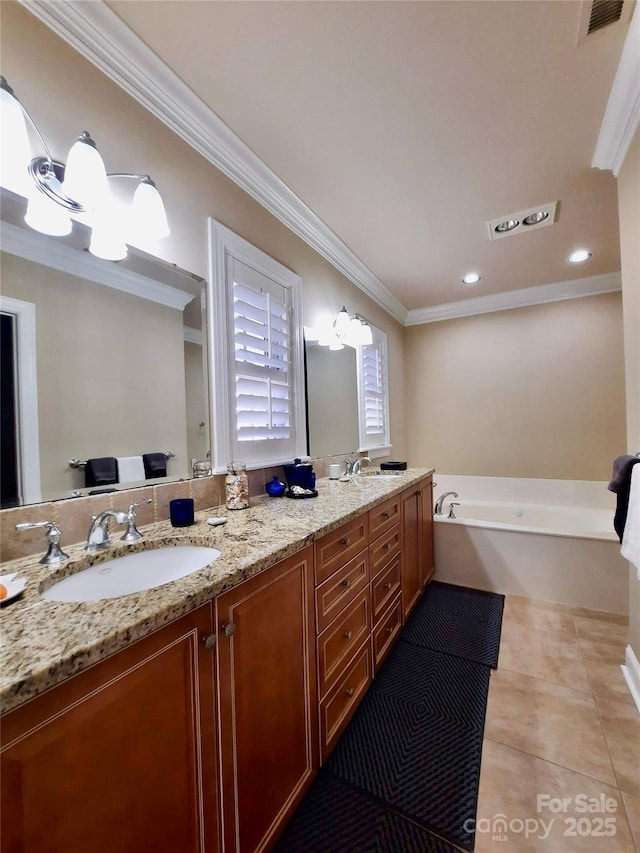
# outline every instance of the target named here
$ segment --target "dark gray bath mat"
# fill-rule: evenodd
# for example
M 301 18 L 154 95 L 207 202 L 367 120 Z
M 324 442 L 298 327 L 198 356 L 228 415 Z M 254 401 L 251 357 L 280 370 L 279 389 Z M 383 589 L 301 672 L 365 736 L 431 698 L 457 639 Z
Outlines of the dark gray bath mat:
M 493 668 L 497 668 L 504 602 L 504 595 L 438 582 L 432 582 L 414 609 L 399 639 L 417 646 L 432 649 L 487 665 Z

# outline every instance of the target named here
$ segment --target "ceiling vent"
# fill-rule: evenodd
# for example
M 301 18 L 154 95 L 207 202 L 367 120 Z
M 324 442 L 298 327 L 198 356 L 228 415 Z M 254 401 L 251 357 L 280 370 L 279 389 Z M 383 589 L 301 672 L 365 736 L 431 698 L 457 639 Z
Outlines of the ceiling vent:
M 486 223 L 489 231 L 489 239 L 493 240 L 549 226 L 554 223 L 556 215 L 557 201 L 548 203 L 502 216 Z
M 589 34 L 621 19 L 623 4 L 623 0 L 593 0 L 587 30 L 587 34 Z

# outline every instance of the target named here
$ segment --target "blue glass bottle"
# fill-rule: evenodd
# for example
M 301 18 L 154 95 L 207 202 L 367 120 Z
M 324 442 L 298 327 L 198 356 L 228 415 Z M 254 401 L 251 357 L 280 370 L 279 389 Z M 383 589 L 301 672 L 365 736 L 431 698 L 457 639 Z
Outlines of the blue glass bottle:
M 285 484 L 279 481 L 278 475 L 274 475 L 272 480 L 265 484 L 265 489 L 268 494 L 273 497 L 281 497 L 284 493 L 286 488 Z

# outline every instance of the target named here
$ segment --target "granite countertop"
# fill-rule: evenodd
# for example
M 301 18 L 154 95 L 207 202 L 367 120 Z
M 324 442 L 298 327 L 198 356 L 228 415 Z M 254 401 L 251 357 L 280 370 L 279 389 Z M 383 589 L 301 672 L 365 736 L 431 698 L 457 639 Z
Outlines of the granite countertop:
M 0 574 L 17 573 L 28 580 L 24 594 L 0 608 L 0 709 L 3 714 L 58 683 L 214 598 L 219 594 L 290 555 L 377 504 L 411 486 L 432 473 L 434 469 L 410 469 L 398 476 L 363 476 L 344 482 L 322 479 L 317 482 L 318 498 L 303 500 L 259 497 L 244 511 L 229 511 L 223 506 L 197 513 L 195 525 L 177 530 L 165 521 L 141 527 L 143 539 L 131 546 L 119 541 L 119 527 L 112 532 L 113 546 L 101 554 L 88 555 L 81 544 L 65 548 L 71 560 L 56 569 L 40 565 L 37 558 L 32 556 L 1 564 Z M 210 565 L 183 578 L 156 588 L 107 600 L 76 603 L 49 602 L 40 598 L 39 591 L 61 578 L 94 564 L 126 553 L 177 544 L 195 544 L 218 548 L 222 555 Z M 214 528 L 206 523 L 207 517 L 225 515 L 228 523 Z

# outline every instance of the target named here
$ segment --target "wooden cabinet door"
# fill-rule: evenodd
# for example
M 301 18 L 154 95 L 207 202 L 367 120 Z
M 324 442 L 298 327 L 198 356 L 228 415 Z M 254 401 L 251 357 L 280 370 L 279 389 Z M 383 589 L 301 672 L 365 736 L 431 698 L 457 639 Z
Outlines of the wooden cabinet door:
M 173 853 L 214 853 L 219 849 L 218 838 L 213 674 L 215 657 L 203 644 L 212 629 L 212 605 L 205 605 L 7 714 L 2 720 L 2 853 L 134 853 L 169 850 Z
M 415 487 L 401 493 L 402 521 L 402 541 L 401 564 L 403 619 L 405 619 L 417 601 L 422 591 L 420 564 L 420 539 L 421 518 L 420 487 Z
M 420 559 L 421 581 L 422 588 L 426 587 L 434 573 L 433 514 L 433 482 L 431 476 L 420 484 L 421 493 L 420 520 L 421 524 L 420 529 Z
M 317 690 L 316 684 L 313 567 L 313 548 L 310 546 L 218 597 L 216 604 L 218 628 L 219 706 L 221 735 L 222 791 L 225 850 L 249 853 L 270 848 L 297 805 L 318 767 Z

